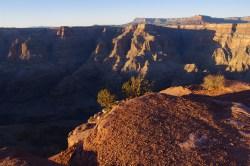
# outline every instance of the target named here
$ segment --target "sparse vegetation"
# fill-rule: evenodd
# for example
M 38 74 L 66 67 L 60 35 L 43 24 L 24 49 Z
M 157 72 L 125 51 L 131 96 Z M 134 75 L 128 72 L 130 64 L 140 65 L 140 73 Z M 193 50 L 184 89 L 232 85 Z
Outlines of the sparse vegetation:
M 219 75 L 209 75 L 204 78 L 202 86 L 206 89 L 209 90 L 217 89 L 225 87 L 225 77 L 223 75 L 217 74 Z
M 131 98 L 140 96 L 148 92 L 151 92 L 152 90 L 152 83 L 150 81 L 146 80 L 141 77 L 131 77 L 131 79 L 123 84 L 122 86 L 122 90 L 124 94 L 127 98 Z
M 112 108 L 113 104 L 114 105 L 116 98 L 116 96 L 111 93 L 108 89 L 103 89 L 99 91 L 97 97 L 97 101 L 100 105 L 102 107 L 107 110 L 113 109 Z

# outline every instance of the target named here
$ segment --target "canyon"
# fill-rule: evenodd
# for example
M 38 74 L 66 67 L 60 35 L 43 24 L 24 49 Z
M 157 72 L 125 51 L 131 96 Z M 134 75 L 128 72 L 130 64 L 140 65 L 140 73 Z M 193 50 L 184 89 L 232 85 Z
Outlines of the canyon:
M 36 155 L 47 158 L 57 153 L 57 156 L 52 157 L 53 164 L 60 163 L 61 158 L 72 160 L 67 155 L 79 150 L 79 144 L 73 143 L 68 147 L 66 140 L 68 133 L 98 112 L 100 108 L 96 102 L 96 95 L 100 89 L 107 88 L 113 92 L 120 93 L 122 83 L 136 74 L 154 82 L 154 91 L 159 91 L 168 87 L 200 84 L 205 75 L 219 73 L 230 79 L 250 82 L 250 25 L 248 17 L 238 18 L 214 19 L 202 16 L 196 16 L 192 18 L 158 20 L 137 19 L 129 24 L 118 26 L 65 27 L 49 28 L 0 28 L 0 147 L 4 146 L 20 148 Z M 200 122 L 184 121 L 195 126 L 206 123 L 205 127 L 201 129 L 203 134 L 211 129 L 217 140 L 238 142 L 233 134 L 225 138 L 219 138 L 228 133 L 224 127 L 228 109 L 222 119 L 217 119 L 207 103 L 214 104 L 214 100 L 205 98 L 201 102 L 195 97 L 179 99 L 156 93 L 126 102 L 114 109 L 114 117 L 111 113 L 103 116 L 93 124 L 86 124 L 76 132 L 71 133 L 72 138 L 74 134 L 82 134 L 81 141 L 85 139 L 86 144 L 80 145 L 80 151 L 90 157 L 80 159 L 85 160 L 93 159 L 104 165 L 119 158 L 119 164 L 124 164 L 130 156 L 115 156 L 111 153 L 101 157 L 91 153 L 108 154 L 98 142 L 107 143 L 100 138 L 111 139 L 115 143 L 118 138 L 116 133 L 111 137 L 105 135 L 105 126 L 100 133 L 94 133 L 105 123 L 109 123 L 107 132 L 111 132 L 115 125 L 112 119 L 117 117 L 117 126 L 131 116 L 128 112 L 124 112 L 124 119 L 118 119 L 122 116 L 115 110 L 131 110 L 135 116 L 142 116 L 142 112 L 146 107 L 142 101 L 147 100 L 152 103 L 152 109 L 158 108 L 166 111 L 162 115 L 157 113 L 152 116 L 168 116 L 172 119 L 179 115 L 169 102 L 179 103 L 180 110 L 185 109 L 195 112 L 193 118 Z M 215 159 L 209 154 L 205 158 L 196 151 L 192 152 L 198 161 L 206 163 Z M 229 163 L 227 152 L 216 149 L 221 155 L 220 162 L 225 164 Z M 202 135 L 187 135 L 193 132 L 186 131 L 185 137 L 178 137 L 179 141 L 178 145 L 190 136 L 193 139 Z M 196 164 L 195 161 L 187 160 L 190 156 L 187 152 L 180 153 L 186 156 L 178 161 Z M 240 163 L 249 162 L 246 158 L 240 159 L 236 157 L 229 162 Z M 151 162 L 146 158 L 133 160 L 137 164 L 141 162 L 147 165 Z M 173 154 L 169 153 L 169 161 L 157 159 L 162 164 L 168 164 Z M 238 151 L 245 155 L 241 147 L 248 143 L 237 145 Z M 129 123 L 127 127 L 136 126 L 136 118 Z M 205 108 L 202 115 L 197 115 L 196 108 L 201 109 Z M 174 135 L 166 141 L 176 140 L 178 136 Z M 110 146 L 109 152 L 115 151 L 116 146 Z M 225 133 L 216 133 L 216 129 L 225 130 Z M 148 124 L 152 125 L 154 119 L 148 119 Z M 141 109 L 136 110 L 131 108 L 130 104 Z M 235 120 L 247 123 L 245 118 Z M 135 153 L 133 147 L 129 147 L 131 154 Z M 116 153 L 123 154 L 119 146 Z M 187 103 L 190 107 L 186 108 L 181 102 Z M 218 108 L 223 108 L 224 104 L 218 103 Z M 137 142 L 143 150 L 143 142 Z M 170 142 L 162 142 L 162 146 L 168 145 Z M 147 130 L 151 131 L 151 126 L 146 126 Z M 167 156 L 154 154 L 160 158 Z M 151 115 L 150 109 L 145 114 Z M 161 101 L 158 107 L 154 104 Z M 121 131 L 122 137 L 127 134 Z M 238 128 L 229 124 L 230 128 Z M 88 142 L 90 138 L 95 140 L 92 142 Z M 181 127 L 176 124 L 179 132 Z M 233 103 L 227 103 L 229 108 Z M 137 127 L 132 132 L 137 133 Z M 3 154 L 7 149 L 1 149 Z M 60 154 L 62 149 L 68 149 Z M 148 135 L 144 135 L 150 142 Z M 172 113 L 165 110 L 173 110 Z M 210 120 L 212 124 L 206 122 Z M 161 130 L 165 133 L 166 129 Z
M 164 88 L 168 86 L 182 84 L 190 84 L 199 82 L 203 76 L 209 73 L 222 73 L 233 79 L 241 79 L 245 81 L 249 81 L 250 53 L 250 24 L 217 24 L 195 25 L 182 25 L 165 27 L 147 24 L 137 24 L 124 27 L 101 26 L 87 27 L 73 27 L 22 29 L 0 29 L 0 57 L 1 61 L 0 65 L 1 71 L 0 90 L 1 88 L 0 100 L 3 102 L 20 102 L 45 96 L 58 96 L 62 97 L 74 96 L 79 99 L 77 94 L 82 95 L 95 96 L 97 91 L 103 86 L 110 87 L 116 90 L 124 79 L 134 74 L 140 74 L 147 78 L 156 82 L 158 89 Z M 118 87 L 114 87 L 114 81 Z M 93 82 L 96 86 L 91 86 Z M 96 102 L 90 100 L 89 103 Z

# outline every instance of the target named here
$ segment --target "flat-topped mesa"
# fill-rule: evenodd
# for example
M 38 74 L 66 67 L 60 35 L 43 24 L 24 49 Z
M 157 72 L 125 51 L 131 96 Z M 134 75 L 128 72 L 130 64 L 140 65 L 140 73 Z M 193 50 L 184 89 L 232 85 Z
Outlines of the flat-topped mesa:
M 203 18 L 206 16 L 197 15 L 197 16 L 181 18 L 138 18 L 134 19 L 133 23 L 136 24 L 141 23 L 146 24 L 163 25 L 177 25 L 188 24 L 186 25 L 191 24 L 202 24 L 203 22 Z
M 196 15 L 191 17 L 175 18 L 136 18 L 132 23 L 132 24 L 143 23 L 158 25 L 162 26 L 177 25 L 200 25 L 214 23 L 218 24 L 229 23 L 233 24 L 238 23 L 249 23 L 250 21 L 249 17 L 243 17 L 225 18 L 216 18 L 208 16 L 202 15 Z

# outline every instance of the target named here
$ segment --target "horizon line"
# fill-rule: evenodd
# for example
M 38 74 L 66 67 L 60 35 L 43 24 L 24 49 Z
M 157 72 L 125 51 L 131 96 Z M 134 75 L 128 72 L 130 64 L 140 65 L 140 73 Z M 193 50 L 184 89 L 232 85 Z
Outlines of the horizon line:
M 126 22 L 128 23 L 114 24 L 115 23 L 107 24 L 97 24 L 99 23 L 94 24 L 78 25 L 79 24 L 71 25 L 63 25 L 65 24 L 57 25 L 40 25 L 22 26 L 4 26 L 0 25 L 0 28 L 33 28 L 51 28 L 68 27 L 85 27 L 102 26 L 120 26 L 128 24 L 132 22 L 136 19 L 176 19 L 187 18 L 191 18 L 197 16 L 201 16 L 215 18 L 227 19 L 234 18 L 241 18 L 250 17 L 250 15 L 241 16 L 237 16 L 221 17 L 207 15 L 201 14 L 196 14 L 196 15 L 180 17 L 133 17 L 132 21 Z

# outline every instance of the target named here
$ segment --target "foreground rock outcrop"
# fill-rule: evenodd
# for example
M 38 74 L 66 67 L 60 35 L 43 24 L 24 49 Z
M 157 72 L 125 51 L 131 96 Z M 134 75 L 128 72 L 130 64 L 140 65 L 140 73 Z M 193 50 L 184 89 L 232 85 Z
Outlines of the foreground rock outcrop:
M 176 87 L 171 87 L 161 91 L 160 93 L 161 93 L 173 96 L 184 96 L 192 94 L 192 92 L 189 88 L 181 87 L 183 86 L 180 86 Z
M 51 158 L 51 160 L 67 165 L 74 163 L 74 165 L 159 165 L 241 165 L 249 165 L 250 143 L 249 133 L 250 109 L 242 104 L 227 102 L 222 102 L 205 97 L 198 96 L 176 97 L 170 96 L 163 94 L 147 94 L 147 95 L 120 103 L 120 104 L 107 113 L 103 113 L 89 123 L 80 126 L 70 133 L 68 140 L 69 146 L 67 150 Z

